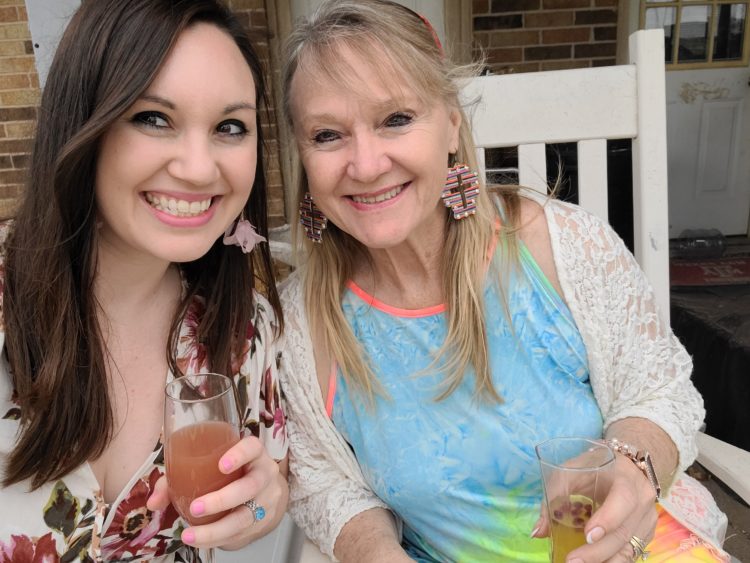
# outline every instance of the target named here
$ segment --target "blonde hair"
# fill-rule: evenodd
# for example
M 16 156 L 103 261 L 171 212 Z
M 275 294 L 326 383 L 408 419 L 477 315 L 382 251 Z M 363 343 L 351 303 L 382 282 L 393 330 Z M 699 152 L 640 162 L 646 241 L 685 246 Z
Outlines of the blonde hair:
M 283 74 L 284 109 L 290 127 L 294 126 L 291 108 L 291 84 L 296 73 L 301 70 L 365 96 L 356 71 L 345 63 L 340 55 L 342 47 L 348 49 L 358 61 L 365 61 L 385 84 L 393 84 L 394 71 L 408 78 L 414 93 L 431 107 L 437 99 L 461 113 L 458 150 L 454 159 L 477 170 L 475 150 L 468 121 L 459 103 L 459 84 L 475 72 L 475 67 L 456 67 L 444 54 L 432 31 L 416 13 L 388 0 L 328 0 L 309 19 L 299 24 L 288 39 Z M 446 208 L 446 236 L 443 260 L 443 282 L 447 324 L 446 342 L 433 359 L 432 368 L 441 360 L 440 369 L 445 375 L 443 387 L 438 390 L 437 400 L 444 399 L 458 387 L 469 367 L 473 367 L 476 375 L 476 394 L 501 400 L 493 385 L 489 363 L 484 314 L 483 292 L 487 273 L 487 253 L 495 236 L 497 211 L 482 180 L 476 215 L 460 221 L 454 220 Z M 311 330 L 322 336 L 323 343 L 352 387 L 372 400 L 376 394 L 384 394 L 363 349 L 350 328 L 341 307 L 346 284 L 353 274 L 357 258 L 367 257 L 367 250 L 358 241 L 329 222 L 320 244 L 312 244 L 296 229 L 296 243 L 306 245 L 305 302 Z M 517 224 L 518 200 L 514 188 L 502 191 L 504 223 L 511 226 Z M 297 202 L 301 201 L 309 188 L 306 175 L 299 162 Z M 515 229 L 502 227 L 500 245 L 515 247 Z M 374 51 L 384 57 L 373 57 Z

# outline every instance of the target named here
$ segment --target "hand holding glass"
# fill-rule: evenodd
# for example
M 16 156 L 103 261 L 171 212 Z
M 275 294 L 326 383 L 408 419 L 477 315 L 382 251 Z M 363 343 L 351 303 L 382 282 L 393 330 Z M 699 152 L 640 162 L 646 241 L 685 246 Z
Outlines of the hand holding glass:
M 575 549 L 586 544 L 584 529 L 591 516 L 603 503 L 611 485 L 615 459 L 613 451 L 604 443 L 584 438 L 553 438 L 536 446 L 536 452 L 540 463 L 544 493 L 550 528 L 550 560 L 554 563 L 564 563 L 568 554 Z
M 220 489 L 243 475 L 241 469 L 228 474 L 222 473 L 219 468 L 219 459 L 240 440 L 240 418 L 232 382 L 227 376 L 209 373 L 177 377 L 166 386 L 166 396 L 164 430 L 166 471 L 170 498 L 180 516 L 191 525 L 200 525 L 215 522 L 224 516 L 227 512 L 198 517 L 190 514 L 190 504 L 198 497 Z

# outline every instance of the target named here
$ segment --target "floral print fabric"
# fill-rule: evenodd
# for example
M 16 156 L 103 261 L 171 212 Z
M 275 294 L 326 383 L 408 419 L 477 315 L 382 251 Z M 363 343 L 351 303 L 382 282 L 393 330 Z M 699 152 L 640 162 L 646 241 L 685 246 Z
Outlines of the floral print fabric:
M 165 511 L 153 512 L 146 508 L 146 502 L 157 480 L 165 472 L 161 440 L 113 504 L 105 503 L 91 468 L 86 463 L 62 479 L 31 492 L 27 482 L 0 489 L 0 563 L 49 563 L 79 561 L 173 561 L 192 562 L 200 560 L 196 551 L 183 545 L 180 538 L 184 524 L 171 505 Z M 248 331 L 244 354 L 235 360 L 233 368 L 244 416 L 245 431 L 260 437 L 270 455 L 276 459 L 283 459 L 287 450 L 285 419 L 277 375 L 280 358 L 274 338 L 275 323 L 270 305 L 261 296 L 257 296 L 255 314 Z M 203 301 L 198 298 L 192 304 L 182 324 L 177 351 L 178 365 L 186 374 L 206 370 L 206 352 L 194 336 L 203 309 Z M 13 397 L 7 362 L 4 356 L 0 360 L 0 467 L 4 464 L 15 442 L 21 412 Z M 0 350 L 4 345 L 4 326 L 2 322 L 2 303 L 0 294 Z M 4 277 L 0 262 L 0 292 Z M 165 383 L 173 376 L 168 373 Z

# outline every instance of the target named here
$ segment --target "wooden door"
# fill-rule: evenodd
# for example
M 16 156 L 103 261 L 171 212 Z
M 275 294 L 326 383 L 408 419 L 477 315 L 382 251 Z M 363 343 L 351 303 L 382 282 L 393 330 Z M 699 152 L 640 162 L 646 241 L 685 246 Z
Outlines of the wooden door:
M 641 27 L 664 29 L 667 70 L 666 82 L 668 142 L 670 237 L 679 236 L 684 229 L 717 228 L 727 235 L 747 233 L 750 208 L 750 72 L 748 66 L 748 2 L 735 0 L 687 0 L 669 2 L 641 1 Z

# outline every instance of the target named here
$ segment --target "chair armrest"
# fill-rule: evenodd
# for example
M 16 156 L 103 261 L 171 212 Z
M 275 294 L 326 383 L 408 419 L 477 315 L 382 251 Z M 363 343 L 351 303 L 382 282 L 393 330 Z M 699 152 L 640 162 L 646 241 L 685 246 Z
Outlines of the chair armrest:
M 746 502 L 750 505 L 750 452 L 744 450 L 703 433 L 699 433 L 697 439 L 699 451 L 697 461 L 711 473 L 725 484 Z
M 299 563 L 330 563 L 334 560 L 323 554 L 315 544 L 309 539 L 305 537 L 299 561 Z

